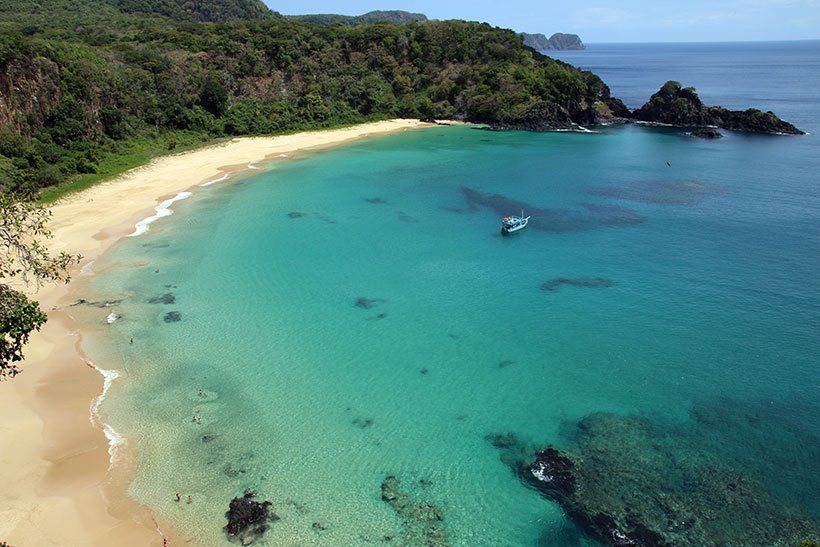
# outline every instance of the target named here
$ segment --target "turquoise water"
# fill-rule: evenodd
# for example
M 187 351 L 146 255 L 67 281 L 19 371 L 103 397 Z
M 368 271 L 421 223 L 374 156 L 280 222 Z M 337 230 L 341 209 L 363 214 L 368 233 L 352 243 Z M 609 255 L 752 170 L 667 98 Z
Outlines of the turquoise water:
M 820 194 L 815 180 L 820 166 L 816 137 L 766 137 L 731 134 L 719 141 L 692 140 L 673 131 L 624 126 L 589 134 L 489 132 L 467 127 L 440 127 L 373 139 L 289 161 L 272 162 L 263 173 L 201 190 L 174 205 L 175 216 L 154 223 L 147 235 L 123 241 L 99 268 L 93 287 L 105 298 L 125 297 L 107 338 L 96 345 L 95 361 L 116 363 L 123 373 L 103 406 L 104 418 L 136 448 L 139 471 L 130 491 L 204 546 L 221 544 L 229 499 L 252 487 L 279 515 L 260 545 L 352 545 L 407 540 L 403 521 L 381 498 L 381 481 L 394 474 L 417 500 L 437 504 L 451 545 L 574 545 L 587 542 L 554 504 L 523 485 L 484 436 L 511 431 L 535 445 L 568 444 L 567 427 L 588 414 L 603 411 L 652 417 L 660 423 L 691 425 L 702 438 L 717 438 L 729 458 L 748 463 L 748 471 L 780 496 L 819 516 L 820 408 L 817 403 L 820 312 Z M 499 219 L 523 206 L 534 216 L 531 227 L 512 238 L 499 237 Z M 709 409 L 708 425 L 692 425 L 692 406 Z M 737 416 L 759 425 L 747 430 L 728 429 Z M 174 502 L 174 492 L 192 495 L 192 504 Z M 153 304 L 148 300 L 168 293 L 174 302 Z M 164 321 L 168 312 L 179 312 L 180 321 Z

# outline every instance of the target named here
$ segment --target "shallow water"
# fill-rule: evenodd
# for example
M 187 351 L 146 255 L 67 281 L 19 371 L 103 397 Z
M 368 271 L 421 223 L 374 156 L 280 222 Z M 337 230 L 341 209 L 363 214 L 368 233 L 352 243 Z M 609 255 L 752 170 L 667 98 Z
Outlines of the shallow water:
M 139 470 L 130 492 L 204 545 L 225 543 L 222 527 L 230 498 L 252 487 L 280 515 L 261 544 L 329 545 L 382 543 L 386 536 L 407 540 L 405 523 L 380 496 L 384 477 L 395 474 L 416 499 L 438 505 L 450 543 L 457 545 L 574 545 L 587 542 L 556 506 L 523 485 L 484 436 L 513 431 L 530 443 L 569 445 L 568 425 L 594 412 L 650 416 L 665 424 L 689 424 L 713 451 L 717 445 L 780 496 L 817 515 L 819 425 L 817 357 L 820 320 L 820 192 L 816 183 L 820 160 L 815 137 L 767 137 L 732 134 L 719 141 L 692 140 L 675 131 L 624 126 L 589 134 L 492 132 L 463 127 L 440 127 L 365 141 L 291 161 L 274 162 L 250 178 L 200 189 L 172 206 L 176 215 L 153 222 L 147 234 L 122 242 L 99 268 L 93 287 L 106 298 L 126 297 L 106 339 L 94 343 L 95 361 L 121 363 L 122 371 L 102 409 L 105 419 L 136 446 Z M 499 237 L 499 215 L 519 213 L 513 207 L 534 215 L 531 227 L 512 238 Z M 192 495 L 192 504 L 174 502 L 174 492 Z M 756 425 L 745 428 L 724 427 L 740 420 Z M 790 457 L 797 444 L 803 457 Z

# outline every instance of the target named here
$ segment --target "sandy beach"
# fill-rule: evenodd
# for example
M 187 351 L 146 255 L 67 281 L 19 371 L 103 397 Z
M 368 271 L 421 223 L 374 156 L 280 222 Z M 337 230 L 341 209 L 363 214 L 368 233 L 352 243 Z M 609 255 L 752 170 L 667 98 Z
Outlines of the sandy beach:
M 90 410 L 103 389 L 103 377 L 82 354 L 82 329 L 66 306 L 83 296 L 77 292 L 83 281 L 79 273 L 121 238 L 150 227 L 151 217 L 162 218 L 162 203 L 188 191 L 207 191 L 208 183 L 230 183 L 232 174 L 254 168 L 253 163 L 341 144 L 365 137 L 429 126 L 414 120 L 394 120 L 364 124 L 349 128 L 273 137 L 244 138 L 182 154 L 162 157 L 117 178 L 68 197 L 53 205 L 51 252 L 79 253 L 84 257 L 67 285 L 28 288 L 50 317 L 43 329 L 32 336 L 19 377 L 0 383 L 0 525 L 0 539 L 15 547 L 31 545 L 121 545 L 181 545 L 186 543 L 152 514 L 127 496 L 127 487 L 133 470 L 109 467 L 108 441 Z

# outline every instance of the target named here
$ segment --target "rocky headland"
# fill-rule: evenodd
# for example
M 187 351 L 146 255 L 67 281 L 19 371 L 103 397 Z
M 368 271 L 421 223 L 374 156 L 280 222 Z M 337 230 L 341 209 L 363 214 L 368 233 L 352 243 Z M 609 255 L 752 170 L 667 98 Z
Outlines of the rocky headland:
M 773 112 L 765 112 L 752 108 L 742 111 L 733 111 L 717 106 L 705 106 L 693 87 L 682 87 L 680 83 L 673 81 L 668 81 L 640 108 L 632 112 L 630 118 L 638 121 L 663 124 L 674 126 L 700 129 L 714 127 L 735 131 L 772 134 L 800 135 L 805 133 L 793 125 L 780 119 Z M 693 136 L 716 138 L 713 132 L 704 132 Z
M 586 47 L 581 40 L 579 36 L 575 34 L 555 33 L 549 38 L 540 33 L 531 34 L 525 33 L 521 33 L 525 45 L 531 47 L 537 51 L 566 50 L 584 50 Z

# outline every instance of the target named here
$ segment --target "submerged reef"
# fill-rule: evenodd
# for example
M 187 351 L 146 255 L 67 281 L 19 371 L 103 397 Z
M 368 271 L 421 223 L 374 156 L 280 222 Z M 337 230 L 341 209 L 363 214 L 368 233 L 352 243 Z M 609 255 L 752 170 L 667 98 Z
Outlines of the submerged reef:
M 443 511 L 435 504 L 425 501 L 420 501 L 409 492 L 401 490 L 401 484 L 399 479 L 393 475 L 389 475 L 383 481 L 381 487 L 381 498 L 393 508 L 402 521 L 403 525 L 403 545 L 417 545 L 429 547 L 444 547 L 449 545 L 448 536 L 442 524 L 444 518 Z M 428 480 L 422 479 L 418 482 L 418 486 L 425 488 L 430 484 Z
M 386 300 L 382 298 L 374 298 L 360 297 L 355 300 L 354 307 L 365 309 L 371 309 L 377 305 L 377 304 L 386 302 Z
M 724 188 L 710 183 L 699 181 L 641 181 L 619 186 L 610 186 L 594 187 L 586 191 L 587 194 L 622 200 L 660 205 L 683 206 L 691 206 L 696 205 L 707 198 L 723 195 L 728 191 Z
M 789 424 L 769 422 L 765 428 L 766 442 L 759 436 L 761 423 L 754 423 L 756 413 L 749 406 L 733 404 L 726 413 L 726 400 L 693 408 L 693 419 L 685 423 L 664 423 L 657 419 L 601 413 L 591 414 L 569 427 L 571 442 L 567 449 L 550 446 L 533 453 L 533 447 L 522 442 L 513 434 L 488 436 L 488 440 L 502 452 L 502 459 L 511 466 L 522 480 L 562 506 L 572 520 L 590 536 L 606 544 L 624 546 L 705 545 L 796 545 L 803 541 L 820 539 L 820 518 L 806 507 L 818 480 L 814 460 L 820 445 L 814 434 L 800 430 L 805 445 L 789 445 L 789 452 L 806 451 L 806 460 L 783 471 L 801 474 L 786 482 L 809 483 L 805 493 L 778 485 L 777 469 L 781 469 L 776 453 L 758 469 L 753 462 L 767 459 L 764 447 L 784 441 L 787 437 L 771 439 Z M 704 427 L 703 414 L 719 420 Z M 723 432 L 738 429 L 735 438 L 726 439 Z
M 598 277 L 594 278 L 566 278 L 561 277 L 551 279 L 543 283 L 540 287 L 542 291 L 557 292 L 563 285 L 581 288 L 606 288 L 613 287 L 616 283 L 612 280 Z
M 171 293 L 165 293 L 165 294 L 153 297 L 148 300 L 148 303 L 153 304 L 172 304 L 176 302 L 176 297 Z
M 512 212 L 524 210 L 527 215 L 532 215 L 529 227 L 538 230 L 559 233 L 594 230 L 599 228 L 631 226 L 643 223 L 645 219 L 635 210 L 621 206 L 580 203 L 581 209 L 551 209 L 539 207 L 525 202 L 515 200 L 499 194 L 487 194 L 466 186 L 460 189 L 467 202 L 467 209 L 446 208 L 449 212 L 464 213 L 473 212 L 482 207 L 491 209 L 500 216 L 508 215 Z
M 247 489 L 242 497 L 236 497 L 231 500 L 226 516 L 229 523 L 223 528 L 230 539 L 237 539 L 244 545 L 248 545 L 262 536 L 268 528 L 270 522 L 279 520 L 278 516 L 270 511 L 271 502 L 267 501 L 259 502 L 255 500 L 255 493 Z
M 173 311 L 166 313 L 163 317 L 164 322 L 168 323 L 177 322 L 181 321 L 181 313 L 177 311 Z

